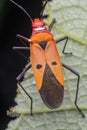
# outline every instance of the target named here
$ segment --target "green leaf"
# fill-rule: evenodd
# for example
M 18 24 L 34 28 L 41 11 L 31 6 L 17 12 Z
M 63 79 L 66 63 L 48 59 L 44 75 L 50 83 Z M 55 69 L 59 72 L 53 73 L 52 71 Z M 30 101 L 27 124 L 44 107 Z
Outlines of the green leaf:
M 76 91 L 77 77 L 70 72 L 64 69 L 65 85 L 65 89 L 64 100 L 62 105 L 60 108 L 53 111 L 46 107 L 44 103 L 43 103 L 39 94 L 36 88 L 35 83 L 33 76 L 32 69 L 29 70 L 26 74 L 23 82 L 22 83 L 25 89 L 30 95 L 33 99 L 33 116 L 30 115 L 30 101 L 26 95 L 20 87 L 19 85 L 18 88 L 18 92 L 17 96 L 15 100 L 18 104 L 13 108 L 11 108 L 9 114 L 14 115 L 12 116 L 18 115 L 19 117 L 13 121 L 11 121 L 8 125 L 8 126 L 7 130 L 87 130 L 87 47 L 84 45 L 87 45 L 87 40 L 86 42 L 87 36 L 87 6 L 87 1 L 85 0 L 55 0 L 52 2 L 48 4 L 46 8 L 46 12 L 44 13 L 49 13 L 50 16 L 45 22 L 49 25 L 52 18 L 56 18 L 57 23 L 55 24 L 53 29 L 52 32 L 54 35 L 56 40 L 57 39 L 64 36 L 65 35 L 69 36 L 69 39 L 68 44 L 66 50 L 67 52 L 71 52 L 74 54 L 70 55 L 64 55 L 61 53 L 64 45 L 64 42 L 60 42 L 57 46 L 61 57 L 61 61 L 66 64 L 68 65 L 79 73 L 81 77 L 80 84 L 78 99 L 78 104 L 82 110 L 86 117 L 82 118 L 81 114 L 78 112 L 74 104 L 75 97 Z
M 55 26 L 55 31 L 56 37 L 59 37 L 59 36 L 58 32 L 62 32 L 61 33 L 66 35 L 70 38 L 82 44 L 83 44 L 87 45 L 87 14 L 86 16 L 87 12 L 87 1 L 85 0 L 64 0 L 66 1 L 60 0 L 55 0 L 51 3 L 50 4 L 48 8 L 47 7 L 47 12 L 50 12 L 50 15 L 49 22 L 52 17 L 55 18 L 56 18 L 57 24 Z M 47 23 L 49 24 L 48 20 Z M 57 35 L 58 33 L 58 36 Z

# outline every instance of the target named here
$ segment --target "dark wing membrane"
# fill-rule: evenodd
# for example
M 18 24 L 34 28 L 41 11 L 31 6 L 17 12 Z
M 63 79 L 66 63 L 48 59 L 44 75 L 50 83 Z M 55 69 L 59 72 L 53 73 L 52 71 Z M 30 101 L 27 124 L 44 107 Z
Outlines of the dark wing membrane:
M 54 109 L 59 107 L 61 104 L 63 100 L 64 91 L 64 87 L 62 86 L 61 85 L 56 79 L 48 65 L 47 63 L 46 65 L 44 74 L 42 86 L 40 90 L 39 91 L 43 101 L 50 109 Z

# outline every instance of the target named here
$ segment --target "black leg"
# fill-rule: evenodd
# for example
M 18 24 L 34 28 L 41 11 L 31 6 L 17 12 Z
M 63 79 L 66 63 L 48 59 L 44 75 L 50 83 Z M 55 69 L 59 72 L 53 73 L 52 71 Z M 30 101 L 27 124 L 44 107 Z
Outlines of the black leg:
M 16 36 L 21 42 L 24 46 L 29 46 L 29 42 L 30 42 L 28 38 L 19 34 L 16 35 Z
M 66 40 L 62 51 L 63 54 L 73 54 L 71 52 L 69 53 L 65 52 L 65 49 L 68 42 L 68 37 L 66 36 L 58 40 L 56 40 L 56 43 L 60 42 L 64 40 Z
M 53 26 L 56 22 L 56 21 L 57 20 L 53 19 L 49 26 L 49 31 L 51 31 Z
M 21 84 L 20 82 L 24 75 L 27 70 L 31 68 L 31 64 L 29 64 L 26 66 L 25 67 L 22 72 L 22 73 L 19 74 L 21 75 L 17 75 L 19 76 L 15 79 L 18 81 L 18 84 L 26 94 L 29 98 L 31 102 L 31 108 L 30 106 L 31 116 L 33 113 L 32 112 L 33 100 L 32 98 L 27 92 Z
M 46 0 L 44 4 L 40 13 L 40 17 L 42 18 L 43 17 L 43 13 L 45 8 L 48 1 L 49 0 Z
M 77 103 L 78 94 L 79 86 L 80 77 L 79 73 L 74 70 L 68 66 L 62 63 L 62 66 L 70 71 L 78 77 L 77 84 L 76 94 L 75 99 L 75 105 L 79 112 L 81 113 L 82 117 L 86 117 L 85 116 L 79 107 Z
M 17 52 L 17 53 L 21 55 L 28 60 L 29 59 L 30 51 L 29 47 L 13 47 L 13 50 Z

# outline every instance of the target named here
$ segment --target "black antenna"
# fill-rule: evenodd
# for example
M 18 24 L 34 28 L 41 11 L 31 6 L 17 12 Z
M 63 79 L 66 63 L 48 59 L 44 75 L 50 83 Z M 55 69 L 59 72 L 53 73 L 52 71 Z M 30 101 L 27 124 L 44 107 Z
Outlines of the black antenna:
M 31 17 L 25 9 L 21 6 L 12 0 L 9 1 L 11 2 L 23 11 L 31 20 L 32 21 L 33 21 Z
M 43 17 L 43 13 L 46 5 L 48 1 L 49 0 L 46 0 L 43 6 L 43 8 L 40 13 L 40 16 Z

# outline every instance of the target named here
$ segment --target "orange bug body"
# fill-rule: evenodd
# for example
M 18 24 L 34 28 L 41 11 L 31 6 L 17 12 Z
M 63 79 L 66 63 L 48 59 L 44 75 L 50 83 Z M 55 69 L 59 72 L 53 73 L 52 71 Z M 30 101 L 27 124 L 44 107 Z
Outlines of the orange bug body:
M 31 37 L 29 40 L 30 42 L 30 50 L 31 62 L 33 70 L 34 76 L 36 83 L 37 88 L 39 91 L 42 98 L 42 99 L 46 105 L 50 108 L 56 108 L 60 106 L 63 99 L 63 94 L 64 90 L 63 85 L 64 87 L 64 81 L 62 69 L 62 65 L 60 59 L 57 49 L 55 41 L 53 36 L 46 28 L 42 20 L 37 18 L 32 22 L 32 27 L 33 29 Z
M 34 18 L 36 19 L 32 20 L 31 16 L 27 13 L 25 9 L 24 9 L 19 5 L 12 0 L 10 0 L 13 4 L 20 8 L 30 19 L 32 23 L 32 34 L 30 38 L 29 39 L 23 36 L 19 35 L 17 35 L 19 39 L 25 42 L 28 42 L 30 46 L 30 56 L 31 63 L 33 70 L 35 80 L 37 88 L 42 98 L 42 99 L 47 106 L 52 109 L 57 108 L 61 105 L 63 99 L 64 91 L 64 78 L 62 70 L 62 66 L 59 55 L 57 50 L 56 43 L 53 36 L 50 32 L 54 23 L 55 23 L 55 20 L 50 23 L 49 29 L 47 29 L 42 19 L 40 18 Z M 31 66 L 27 66 L 20 75 L 16 78 L 18 82 L 21 87 L 25 92 L 30 99 L 31 101 L 31 115 L 32 113 L 32 102 L 33 102 L 31 97 L 26 91 L 23 87 L 20 82 L 21 79 L 25 73 L 30 67 Z M 19 47 L 15 47 L 12 49 L 20 51 L 21 50 L 25 50 L 29 49 L 29 48 Z M 43 8 L 40 14 L 42 18 L 43 15 L 43 12 L 46 5 L 48 1 L 46 0 L 43 6 Z
M 30 45 L 30 50 L 31 64 L 29 64 L 23 69 L 22 73 L 20 73 L 16 79 L 17 79 L 18 83 L 23 90 L 29 98 L 31 101 L 31 116 L 32 114 L 32 110 L 33 100 L 32 98 L 24 88 L 20 82 L 20 81 L 23 77 L 25 73 L 31 66 L 32 63 L 32 65 L 34 76 L 36 83 L 37 88 L 42 98 L 42 99 L 47 106 L 52 109 L 57 108 L 60 106 L 63 100 L 64 90 L 64 78 L 62 70 L 62 66 L 70 71 L 75 75 L 77 76 L 77 87 L 75 101 L 75 105 L 78 111 L 81 113 L 82 117 L 85 117 L 84 113 L 82 112 L 77 103 L 77 99 L 79 87 L 79 83 L 80 77 L 79 73 L 63 63 L 61 64 L 60 58 L 57 50 L 56 43 L 61 41 L 66 40 L 63 50 L 63 54 L 72 54 L 70 53 L 65 52 L 66 45 L 68 40 L 68 37 L 64 36 L 66 37 L 60 39 L 55 42 L 53 35 L 50 32 L 54 23 L 55 23 L 55 19 L 54 18 L 49 27 L 49 29 L 46 28 L 44 23 L 43 23 L 42 19 L 39 18 L 34 18 L 36 19 L 32 20 L 31 16 L 27 13 L 25 9 L 24 9 L 18 4 L 12 0 L 10 0 L 13 4 L 20 8 L 30 19 L 32 23 L 32 34 L 30 38 L 30 39 L 20 35 L 17 35 L 18 38 L 23 42 L 28 42 Z M 13 49 L 20 52 L 23 56 L 27 58 L 28 57 L 21 52 L 22 51 L 29 51 L 29 47 L 14 47 Z M 40 14 L 42 18 L 44 9 L 48 1 L 49 0 L 46 0 L 46 1 Z M 30 60 L 28 56 L 29 61 L 30 63 Z M 28 55 L 29 57 L 29 52 Z

